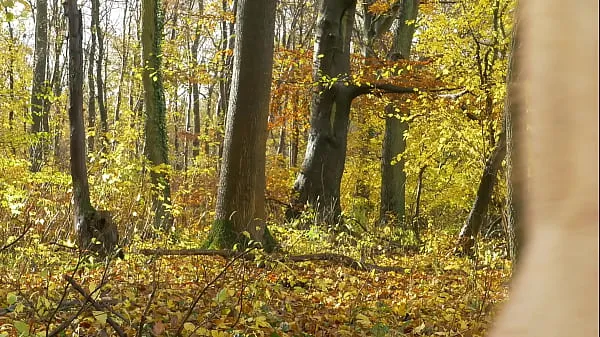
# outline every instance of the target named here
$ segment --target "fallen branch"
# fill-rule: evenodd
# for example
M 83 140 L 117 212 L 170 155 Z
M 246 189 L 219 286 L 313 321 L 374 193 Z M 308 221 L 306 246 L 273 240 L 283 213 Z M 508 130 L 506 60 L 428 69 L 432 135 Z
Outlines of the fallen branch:
M 185 256 L 220 256 L 226 258 L 230 258 L 236 256 L 236 253 L 230 250 L 218 250 L 196 249 L 172 249 L 174 250 L 166 249 L 143 249 L 139 251 L 143 255 L 149 255 L 166 256 L 170 255 Z
M 85 297 L 85 301 L 90 302 L 95 309 L 100 311 L 104 311 L 104 308 L 94 300 L 90 294 L 78 284 L 76 282 L 72 277 L 68 275 L 64 275 L 64 279 L 71 284 L 72 287 Z M 122 337 L 126 337 L 127 336 L 118 324 L 109 316 L 107 316 L 106 322 L 110 325 L 117 334 Z
M 374 264 L 366 263 L 358 261 L 350 257 L 344 255 L 331 253 L 317 253 L 315 254 L 300 255 L 294 256 L 289 256 L 283 259 L 285 261 L 299 262 L 314 261 L 327 261 L 334 262 L 353 269 L 361 271 L 369 271 L 373 270 L 385 272 L 404 272 L 410 269 L 397 266 L 381 266 Z
M 410 269 L 397 266 L 381 266 L 374 264 L 360 262 L 350 257 L 344 255 L 331 253 L 317 253 L 313 254 L 290 256 L 275 258 L 275 260 L 282 262 L 290 261 L 295 262 L 320 261 L 328 261 L 339 264 L 346 267 L 361 271 L 369 271 L 373 270 L 385 272 L 404 272 Z M 169 255 L 190 256 L 220 256 L 226 258 L 230 258 L 236 256 L 235 252 L 228 250 L 215 250 L 193 249 L 178 249 L 174 250 L 164 249 L 144 249 L 139 252 L 144 255 L 169 256 Z

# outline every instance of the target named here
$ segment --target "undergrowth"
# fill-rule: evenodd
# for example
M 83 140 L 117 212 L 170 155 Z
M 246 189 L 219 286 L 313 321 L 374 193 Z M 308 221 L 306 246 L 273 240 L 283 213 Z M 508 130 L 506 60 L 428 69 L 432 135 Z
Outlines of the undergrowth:
M 176 336 L 178 331 L 184 336 L 482 336 L 494 314 L 495 305 L 505 299 L 511 268 L 495 240 L 482 240 L 473 259 L 453 256 L 456 228 L 434 221 L 421 230 L 419 243 L 408 230 L 347 221 L 345 229 L 331 229 L 314 222 L 309 212 L 301 220 L 306 224 L 286 223 L 280 213 L 272 212 L 268 226 L 278 245 L 275 254 L 259 253 L 236 259 L 216 256 L 155 256 L 142 254 L 143 248 L 198 249 L 207 238 L 214 210 L 214 171 L 199 169 L 186 178 L 174 179 L 174 228 L 166 233 L 152 233 L 149 226 L 151 215 L 147 208 L 146 181 L 138 180 L 139 186 L 128 181 L 139 167 L 118 171 L 105 166 L 95 179 L 101 181 L 93 191 L 93 202 L 112 211 L 118 224 L 125 253 L 125 260 L 100 260 L 79 254 L 73 243 L 70 182 L 66 175 L 48 170 L 35 175 L 27 173 L 25 165 L 7 165 L 12 171 L 0 179 L 0 336 L 117 336 L 113 323 L 128 336 Z M 287 262 L 285 256 L 334 252 L 371 265 L 404 267 L 405 272 L 360 271 L 331 261 Z M 76 286 L 90 294 L 96 306 L 90 304 Z

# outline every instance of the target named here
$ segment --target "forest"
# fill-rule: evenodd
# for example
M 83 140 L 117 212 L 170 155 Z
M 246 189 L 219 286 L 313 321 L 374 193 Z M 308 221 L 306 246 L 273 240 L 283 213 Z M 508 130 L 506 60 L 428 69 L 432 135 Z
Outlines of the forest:
M 517 50 L 514 0 L 64 0 L 0 0 L 0 241 L 0 336 L 299 336 L 484 336 L 506 297 L 514 263 L 519 256 L 519 201 L 511 183 L 514 103 L 507 94 L 513 80 L 513 50 Z

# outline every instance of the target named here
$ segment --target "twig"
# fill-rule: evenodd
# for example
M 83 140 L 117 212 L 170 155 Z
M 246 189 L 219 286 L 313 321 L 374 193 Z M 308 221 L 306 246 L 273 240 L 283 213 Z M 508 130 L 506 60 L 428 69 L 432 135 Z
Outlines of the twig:
M 94 308 L 102 312 L 104 308 L 93 299 L 89 293 L 78 284 L 76 282 L 73 278 L 68 275 L 64 275 L 64 279 L 70 283 L 72 287 L 85 297 L 85 300 L 90 302 Z M 109 316 L 107 316 L 107 322 L 120 337 L 126 337 L 126 335 L 118 324 Z
M 146 317 L 154 300 L 156 292 L 158 288 L 158 283 L 156 279 L 156 269 L 154 275 L 155 279 L 153 281 L 153 288 L 149 299 L 144 310 L 140 319 L 140 321 L 138 329 L 137 337 L 142 337 L 142 332 Z
M 28 226 L 25 229 L 22 234 L 21 234 L 15 239 L 11 242 L 5 245 L 0 248 L 0 252 L 6 250 L 15 244 L 25 236 L 29 230 L 33 227 L 34 223 L 33 222 L 29 222 Z
M 65 329 L 75 319 L 89 306 L 87 304 L 93 294 L 100 290 L 103 285 L 106 278 L 108 268 L 107 270 L 106 268 L 100 283 L 84 300 L 80 309 L 76 313 L 66 320 L 64 321 L 50 333 L 47 333 L 47 337 L 52 337 L 57 335 Z M 63 278 L 68 281 L 68 277 L 73 281 L 73 278 L 67 275 L 64 275 Z M 68 284 L 65 288 L 65 293 L 68 289 Z
M 46 327 L 46 337 L 49 337 L 50 322 L 55 316 L 60 309 L 60 308 L 63 304 L 67 294 L 69 287 L 68 283 L 65 286 L 62 294 L 60 300 L 57 305 L 51 316 L 49 317 L 47 326 Z M 79 256 L 77 263 L 72 273 L 71 277 L 73 277 L 79 268 L 81 264 L 82 260 L 82 256 Z M 81 308 L 85 307 L 86 302 L 85 302 L 81 304 Z M 52 332 L 56 332 L 61 331 L 56 329 Z M 74 319 L 76 316 L 72 318 Z
M 205 286 L 196 297 L 188 310 L 185 315 L 175 335 L 180 336 L 186 322 L 190 317 L 193 310 L 199 301 L 207 290 L 212 285 L 220 278 L 225 274 L 227 270 L 234 262 L 243 257 L 251 251 L 257 248 L 250 248 L 245 251 L 235 256 L 232 260 L 228 262 L 218 275 L 209 282 Z M 235 253 L 229 250 L 230 254 L 234 254 Z

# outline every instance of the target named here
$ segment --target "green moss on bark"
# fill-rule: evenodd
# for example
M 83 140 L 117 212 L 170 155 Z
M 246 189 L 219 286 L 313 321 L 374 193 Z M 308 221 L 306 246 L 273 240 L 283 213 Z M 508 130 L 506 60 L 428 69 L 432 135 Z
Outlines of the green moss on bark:
M 214 221 L 211 228 L 207 241 L 204 243 L 203 247 L 207 249 L 231 249 L 237 241 L 237 234 L 233 230 L 233 225 L 232 221 L 219 219 Z
M 274 250 L 276 246 L 276 242 L 274 238 L 271 234 L 268 228 L 269 227 L 265 227 L 264 235 L 262 241 L 263 247 L 266 252 L 270 253 Z
M 220 219 L 214 221 L 207 239 L 202 246 L 205 249 L 232 249 L 235 244 L 238 244 L 240 249 L 245 249 L 248 245 L 249 241 L 247 237 L 236 232 L 233 228 L 233 223 L 229 220 L 224 220 Z M 260 241 L 263 247 L 266 252 L 272 252 L 277 243 L 266 226 L 263 237 Z

